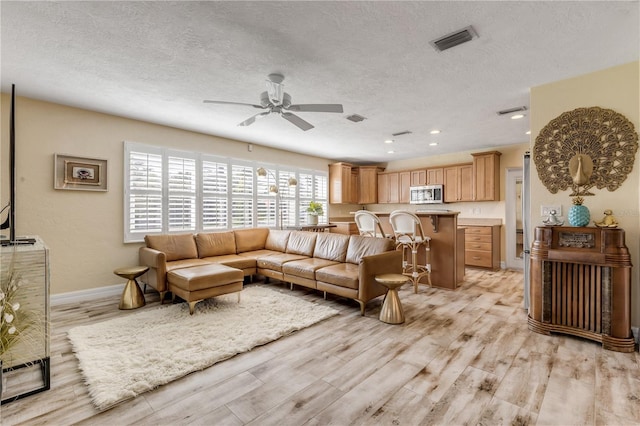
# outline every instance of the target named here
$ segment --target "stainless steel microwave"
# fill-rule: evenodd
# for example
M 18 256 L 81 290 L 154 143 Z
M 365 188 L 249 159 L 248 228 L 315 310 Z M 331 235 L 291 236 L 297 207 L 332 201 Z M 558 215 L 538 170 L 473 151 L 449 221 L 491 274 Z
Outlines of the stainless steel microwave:
M 410 187 L 410 204 L 432 204 L 443 203 L 443 185 L 439 184 L 440 185 L 435 185 L 413 186 Z

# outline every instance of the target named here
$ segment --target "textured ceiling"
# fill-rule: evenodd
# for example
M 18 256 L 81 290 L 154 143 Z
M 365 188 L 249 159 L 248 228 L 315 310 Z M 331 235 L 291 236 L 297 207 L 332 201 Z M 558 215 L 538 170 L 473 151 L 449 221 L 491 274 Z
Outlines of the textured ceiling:
M 380 162 L 528 142 L 528 115 L 520 121 L 498 116 L 497 110 L 529 105 L 529 88 L 637 60 L 639 56 L 640 7 L 638 1 L 572 2 L 430 2 L 323 2 L 253 2 L 1 2 L 1 90 L 7 93 L 14 82 L 19 95 L 333 159 L 360 162 Z M 258 111 L 250 107 L 201 103 L 205 98 L 258 104 L 268 73 L 283 72 L 285 88 L 295 103 L 343 103 L 345 113 L 297 113 L 316 127 L 305 133 L 273 113 L 247 128 L 236 125 Z M 444 52 L 436 52 L 428 42 L 471 24 L 480 37 Z M 382 141 L 405 129 L 413 133 L 395 138 L 393 155 Z M 345 119 L 354 112 L 367 118 L 358 124 Z M 441 129 L 440 135 L 430 135 L 431 129 Z

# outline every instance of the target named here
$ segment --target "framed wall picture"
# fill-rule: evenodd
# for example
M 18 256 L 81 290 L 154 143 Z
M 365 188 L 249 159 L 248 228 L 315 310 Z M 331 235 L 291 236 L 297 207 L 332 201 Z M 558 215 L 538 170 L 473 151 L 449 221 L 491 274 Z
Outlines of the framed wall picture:
M 54 188 L 57 189 L 99 191 L 107 191 L 107 160 L 58 154 L 54 154 Z

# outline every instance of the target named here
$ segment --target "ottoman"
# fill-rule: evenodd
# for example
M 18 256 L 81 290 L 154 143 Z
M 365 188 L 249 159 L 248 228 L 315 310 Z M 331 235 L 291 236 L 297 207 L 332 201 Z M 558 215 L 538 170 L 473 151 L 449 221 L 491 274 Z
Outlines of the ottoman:
M 179 269 L 168 272 L 167 277 L 168 285 L 168 289 L 174 296 L 178 296 L 189 303 L 189 307 L 190 315 L 193 315 L 196 303 L 205 299 L 234 292 L 238 292 L 238 302 L 240 302 L 240 292 L 243 287 L 243 271 L 238 269 L 219 264 L 209 264 L 198 266 Z

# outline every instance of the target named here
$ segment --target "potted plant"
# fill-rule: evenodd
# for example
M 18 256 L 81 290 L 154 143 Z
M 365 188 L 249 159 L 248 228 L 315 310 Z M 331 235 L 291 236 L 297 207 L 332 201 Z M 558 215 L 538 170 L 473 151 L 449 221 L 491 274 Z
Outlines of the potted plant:
M 310 201 L 309 205 L 306 210 L 308 214 L 307 215 L 307 224 L 312 225 L 318 225 L 318 216 L 323 214 L 323 207 L 321 203 L 313 202 L 315 201 Z

